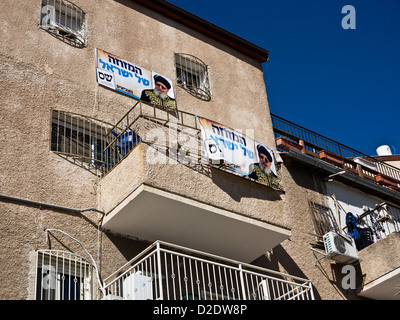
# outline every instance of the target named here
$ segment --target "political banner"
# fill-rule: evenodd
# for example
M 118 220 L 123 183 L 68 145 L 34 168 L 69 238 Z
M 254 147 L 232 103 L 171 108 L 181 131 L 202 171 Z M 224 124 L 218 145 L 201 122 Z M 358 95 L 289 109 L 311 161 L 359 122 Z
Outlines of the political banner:
M 277 176 L 275 157 L 273 151 L 260 143 L 236 131 L 216 122 L 200 117 L 196 117 L 200 126 L 205 157 L 215 164 L 222 162 L 241 175 L 268 186 L 279 191 L 279 182 Z
M 122 59 L 112 54 L 95 47 L 96 71 L 96 79 L 99 84 L 132 97 L 138 99 L 167 111 L 176 113 L 177 110 L 172 81 L 168 78 L 153 71 L 147 70 L 137 65 Z

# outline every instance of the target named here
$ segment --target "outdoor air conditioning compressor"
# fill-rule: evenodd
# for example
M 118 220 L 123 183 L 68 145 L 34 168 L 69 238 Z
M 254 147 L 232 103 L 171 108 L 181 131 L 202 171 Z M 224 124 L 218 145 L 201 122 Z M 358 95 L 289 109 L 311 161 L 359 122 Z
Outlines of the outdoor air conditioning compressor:
M 323 239 L 326 253 L 326 257 L 337 262 L 346 263 L 351 263 L 358 260 L 358 252 L 355 245 L 354 240 L 350 238 L 349 239 L 334 232 L 329 232 L 323 236 Z

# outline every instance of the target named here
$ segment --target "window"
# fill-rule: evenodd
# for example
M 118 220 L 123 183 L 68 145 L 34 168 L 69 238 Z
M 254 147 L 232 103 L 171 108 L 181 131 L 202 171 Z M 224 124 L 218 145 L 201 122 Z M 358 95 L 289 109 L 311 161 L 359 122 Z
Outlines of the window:
M 51 135 L 50 150 L 77 163 L 90 170 L 94 169 L 95 173 L 100 170 L 104 173 L 108 172 L 127 156 L 142 140 L 140 136 L 128 126 L 122 128 L 88 117 L 53 109 L 51 121 Z
M 175 61 L 177 77 L 177 84 L 186 90 L 193 95 L 203 100 L 210 100 L 211 98 L 210 88 L 208 76 L 207 67 L 201 60 L 193 56 L 187 54 L 175 53 Z
M 56 110 L 52 110 L 51 137 L 51 151 L 78 159 L 87 164 L 91 164 L 97 167 L 101 167 L 111 162 L 111 158 L 116 156 L 110 148 L 108 152 L 103 152 L 108 144 L 105 139 L 105 137 L 109 131 L 109 127 L 98 123 L 93 119 Z
M 333 213 L 330 208 L 321 205 L 313 202 L 309 201 L 309 205 L 310 211 L 315 233 L 318 238 L 318 240 L 322 240 L 323 235 L 331 231 L 339 232 L 339 228 Z
M 83 46 L 86 44 L 85 19 L 85 13 L 78 7 L 69 1 L 63 0 L 42 0 L 41 6 L 40 27 L 65 40 L 76 46 Z
M 37 251 L 36 268 L 37 275 L 36 278 L 36 300 L 91 300 L 93 291 L 92 280 L 93 267 L 85 259 L 73 253 L 53 250 L 42 250 Z

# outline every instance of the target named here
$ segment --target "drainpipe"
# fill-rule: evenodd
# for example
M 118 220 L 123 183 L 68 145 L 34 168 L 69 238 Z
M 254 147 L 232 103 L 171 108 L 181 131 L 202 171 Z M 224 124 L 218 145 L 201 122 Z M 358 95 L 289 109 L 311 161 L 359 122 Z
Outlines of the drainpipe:
M 0 198 L 3 199 L 20 202 L 27 204 L 36 205 L 41 207 L 45 207 L 53 209 L 63 210 L 72 212 L 81 213 L 87 211 L 93 211 L 105 214 L 105 212 L 96 208 L 87 208 L 79 209 L 62 206 L 46 203 L 31 200 L 20 198 L 0 194 Z

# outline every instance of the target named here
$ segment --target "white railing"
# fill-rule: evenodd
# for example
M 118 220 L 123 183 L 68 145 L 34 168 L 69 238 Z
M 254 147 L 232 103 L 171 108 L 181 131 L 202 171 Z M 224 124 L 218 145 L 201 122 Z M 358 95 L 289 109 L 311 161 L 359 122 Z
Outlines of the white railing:
M 107 295 L 104 299 L 145 300 L 313 300 L 312 284 L 309 280 L 292 276 L 278 272 L 212 255 L 163 242 L 157 241 L 148 248 L 104 280 L 104 288 Z

